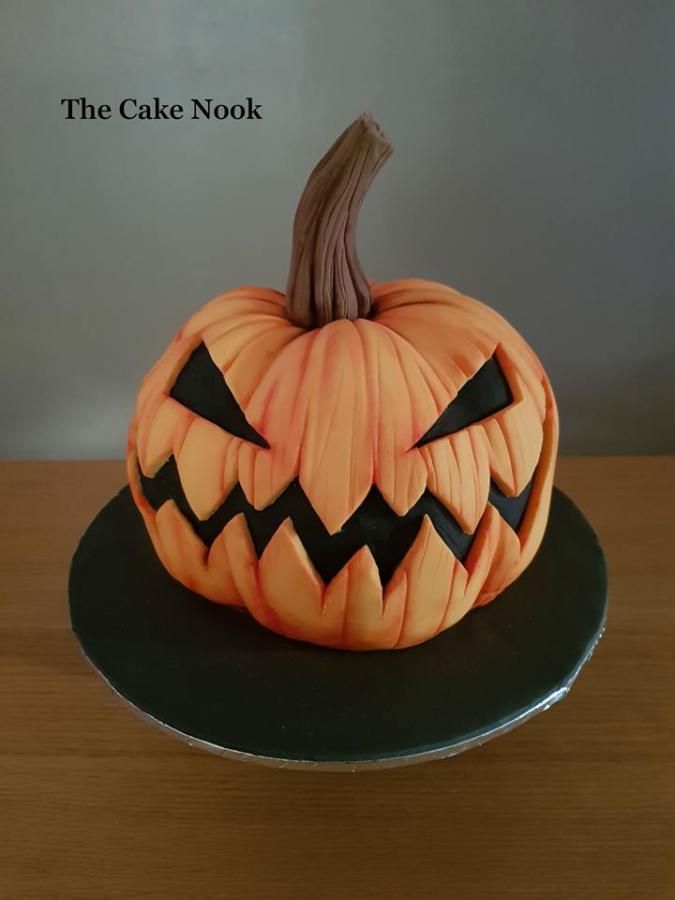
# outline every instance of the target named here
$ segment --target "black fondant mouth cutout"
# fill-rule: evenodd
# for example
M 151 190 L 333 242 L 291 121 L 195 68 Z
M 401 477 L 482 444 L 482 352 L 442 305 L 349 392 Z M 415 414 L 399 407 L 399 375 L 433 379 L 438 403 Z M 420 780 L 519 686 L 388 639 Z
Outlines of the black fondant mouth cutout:
M 494 354 L 461 388 L 454 399 L 446 408 L 434 424 L 417 442 L 414 446 L 419 447 L 443 437 L 447 436 L 485 419 L 508 407 L 513 401 L 512 392 Z
M 391 509 L 375 486 L 337 534 L 330 535 L 297 480 L 293 481 L 273 503 L 261 510 L 256 510 L 248 501 L 240 485 L 236 485 L 218 509 L 205 521 L 198 519 L 185 497 L 173 455 L 152 478 L 145 476 L 137 465 L 142 491 L 151 506 L 157 511 L 167 500 L 173 500 L 182 514 L 205 545 L 209 548 L 228 522 L 237 514 L 244 513 L 258 559 L 284 519 L 289 517 L 311 561 L 324 583 L 328 584 L 359 549 L 365 545 L 369 547 L 377 565 L 382 586 L 386 585 L 417 536 L 425 514 L 429 516 L 437 533 L 459 561 L 465 561 L 476 533 L 466 535 L 444 505 L 427 489 L 406 515 L 400 516 Z M 492 483 L 489 500 L 513 529 L 517 530 L 524 514 L 531 487 L 532 480 L 520 495 L 509 499 Z
M 214 362 L 203 341 L 192 353 L 180 372 L 170 392 L 170 396 L 189 410 L 216 425 L 228 433 L 268 450 L 269 444 L 249 423 L 226 382 L 222 372 Z

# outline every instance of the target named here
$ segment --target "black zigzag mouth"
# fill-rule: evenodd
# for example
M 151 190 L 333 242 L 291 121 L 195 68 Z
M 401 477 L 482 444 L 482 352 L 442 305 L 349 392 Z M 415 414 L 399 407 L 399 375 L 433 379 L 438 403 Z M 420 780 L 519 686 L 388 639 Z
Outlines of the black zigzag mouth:
M 183 490 L 175 460 L 172 455 L 153 477 L 146 477 L 137 465 L 140 484 L 145 498 L 156 511 L 168 500 L 172 500 L 204 544 L 209 548 L 228 522 L 243 512 L 258 559 L 279 527 L 288 517 L 292 520 L 296 532 L 318 574 L 327 585 L 361 547 L 368 546 L 377 564 L 382 585 L 386 585 L 416 538 L 425 515 L 429 517 L 437 533 L 459 561 L 463 563 L 469 552 L 476 533 L 466 534 L 445 506 L 428 489 L 405 515 L 399 516 L 386 502 L 375 486 L 337 534 L 329 533 L 296 478 L 268 507 L 258 511 L 249 503 L 240 484 L 236 485 L 218 509 L 207 520 L 200 520 L 191 509 Z M 507 497 L 491 482 L 488 500 L 515 532 L 519 529 L 525 512 L 533 481 L 516 497 Z

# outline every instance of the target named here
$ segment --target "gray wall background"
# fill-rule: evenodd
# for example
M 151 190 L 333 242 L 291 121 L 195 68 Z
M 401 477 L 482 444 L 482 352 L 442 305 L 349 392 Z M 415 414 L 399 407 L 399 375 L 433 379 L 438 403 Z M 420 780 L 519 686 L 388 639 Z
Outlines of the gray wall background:
M 340 131 L 363 109 L 371 109 L 395 144 L 395 154 L 377 179 L 361 216 L 359 244 L 365 271 L 376 280 L 415 275 L 444 281 L 495 306 L 529 338 L 550 373 L 560 401 L 564 452 L 669 452 L 675 447 L 675 3 L 650 0 L 467 0 L 463 2 L 258 0 L 106 0 L 0 0 L 1 199 L 0 235 L 1 329 L 0 456 L 73 457 L 121 456 L 138 381 L 190 313 L 216 293 L 249 282 L 284 288 L 294 207 L 310 169 Z M 228 104 L 250 95 L 263 105 L 263 122 L 65 122 L 60 97 L 81 95 L 114 105 L 127 96 L 182 102 L 207 95 Z

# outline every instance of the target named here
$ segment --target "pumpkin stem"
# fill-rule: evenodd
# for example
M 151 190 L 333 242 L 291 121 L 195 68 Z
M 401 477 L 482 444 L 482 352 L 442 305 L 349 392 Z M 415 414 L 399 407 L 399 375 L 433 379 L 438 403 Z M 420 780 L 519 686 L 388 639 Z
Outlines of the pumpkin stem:
M 292 322 L 305 328 L 313 328 L 341 318 L 368 317 L 372 304 L 370 289 L 359 263 L 355 243 L 356 220 L 365 195 L 377 172 L 392 152 L 392 147 L 371 115 L 365 112 L 344 131 L 311 173 L 299 202 L 294 220 L 291 262 L 286 291 L 288 315 Z

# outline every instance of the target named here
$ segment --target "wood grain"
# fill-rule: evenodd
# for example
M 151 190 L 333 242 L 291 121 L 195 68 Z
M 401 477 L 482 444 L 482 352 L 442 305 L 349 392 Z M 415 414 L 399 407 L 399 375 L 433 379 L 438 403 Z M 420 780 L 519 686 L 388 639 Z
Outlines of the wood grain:
M 276 771 L 228 761 L 188 748 L 132 716 L 85 663 L 68 628 L 66 587 L 69 561 L 78 539 L 95 512 L 125 480 L 121 462 L 0 463 L 0 822 L 0 897 L 20 900 L 35 898 L 280 898 L 562 898 L 658 898 L 675 896 L 675 711 L 675 458 L 590 458 L 561 460 L 557 483 L 572 496 L 594 525 L 607 552 L 610 576 L 610 610 L 607 633 L 567 700 L 516 731 L 457 758 L 399 770 L 346 774 Z

